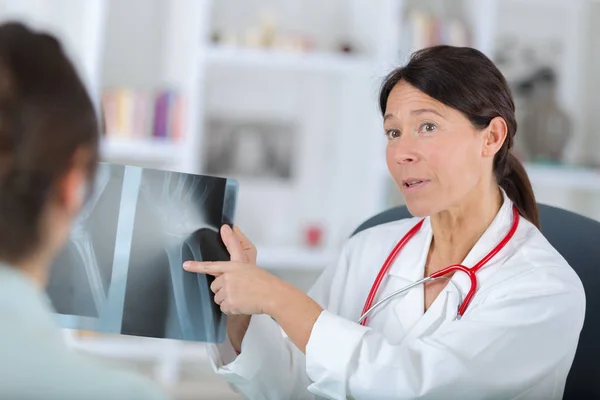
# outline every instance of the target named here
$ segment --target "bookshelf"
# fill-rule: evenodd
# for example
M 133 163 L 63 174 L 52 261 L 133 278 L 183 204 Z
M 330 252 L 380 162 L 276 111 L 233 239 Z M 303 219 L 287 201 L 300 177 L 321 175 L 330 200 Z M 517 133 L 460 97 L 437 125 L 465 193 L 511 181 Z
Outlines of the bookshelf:
M 192 155 L 189 151 L 195 140 L 192 127 L 195 116 L 191 111 L 195 104 L 195 92 L 189 84 L 196 76 L 190 72 L 188 57 L 195 54 L 182 54 L 181 46 L 189 46 L 190 42 L 185 36 L 197 34 L 198 24 L 184 16 L 186 9 L 193 14 L 200 3 L 180 0 L 169 2 L 163 0 L 131 1 L 123 2 L 112 0 L 104 0 L 107 9 L 104 21 L 104 38 L 101 49 L 100 75 L 98 81 L 99 90 L 102 94 L 106 127 L 106 136 L 103 142 L 105 160 L 183 171 L 190 168 Z M 183 22 L 180 26 L 178 20 Z
M 540 187 L 550 187 L 554 188 L 558 187 L 562 190 L 577 190 L 600 194 L 600 169 L 595 169 L 571 166 L 549 165 L 534 164 L 528 163 L 525 166 L 533 185 Z
M 145 161 L 166 164 L 175 164 L 176 156 L 180 151 L 178 143 L 169 140 L 151 139 L 110 139 L 104 138 L 101 143 L 101 153 L 103 158 L 109 160 Z M 125 134 L 123 137 L 128 138 Z
M 305 54 L 293 52 L 261 50 L 257 49 L 240 49 L 233 47 L 212 46 L 206 50 L 206 62 L 212 67 L 226 66 L 244 68 L 257 68 L 312 72 L 368 72 L 371 67 L 369 59 L 354 56 L 339 54 L 315 54 L 311 53 Z

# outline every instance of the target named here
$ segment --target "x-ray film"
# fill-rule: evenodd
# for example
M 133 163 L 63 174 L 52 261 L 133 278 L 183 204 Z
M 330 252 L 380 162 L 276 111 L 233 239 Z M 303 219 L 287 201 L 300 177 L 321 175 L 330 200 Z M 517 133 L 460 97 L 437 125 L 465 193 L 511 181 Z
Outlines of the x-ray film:
M 47 291 L 61 326 L 65 328 L 151 337 L 208 342 L 222 342 L 225 337 L 225 317 L 214 302 L 210 287 L 213 277 L 185 271 L 181 266 L 185 260 L 224 261 L 229 259 L 229 255 L 220 237 L 219 230 L 223 224 L 233 225 L 238 189 L 237 181 L 230 179 L 157 170 L 146 168 L 100 162 L 94 188 L 75 222 L 69 241 L 51 267 Z

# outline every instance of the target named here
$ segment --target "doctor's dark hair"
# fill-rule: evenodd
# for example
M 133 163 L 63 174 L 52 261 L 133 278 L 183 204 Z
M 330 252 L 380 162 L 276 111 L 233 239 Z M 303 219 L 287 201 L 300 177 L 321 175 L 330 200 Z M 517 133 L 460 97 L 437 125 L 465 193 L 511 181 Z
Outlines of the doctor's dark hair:
M 494 157 L 493 170 L 497 183 L 502 187 L 518 209 L 521 215 L 539 228 L 540 226 L 538 207 L 530 181 L 523 165 L 511 151 L 517 129 L 514 101 L 509 87 L 504 77 L 491 60 L 481 52 L 472 48 L 441 45 L 419 50 L 412 55 L 408 64 L 393 71 L 386 77 L 381 88 L 379 102 L 381 112 L 384 116 L 389 94 L 399 81 L 404 81 L 422 92 L 446 105 L 463 113 L 476 129 L 485 129 L 494 117 L 502 117 L 507 125 L 507 137 L 502 147 Z
M 45 213 L 55 193 L 56 184 L 74 164 L 77 153 L 86 154 L 82 160 L 91 183 L 95 173 L 98 155 L 99 126 L 93 104 L 73 65 L 56 39 L 48 34 L 34 32 L 24 25 L 16 22 L 8 22 L 0 25 L 0 260 L 11 264 L 19 261 L 35 252 L 43 239 L 41 229 Z

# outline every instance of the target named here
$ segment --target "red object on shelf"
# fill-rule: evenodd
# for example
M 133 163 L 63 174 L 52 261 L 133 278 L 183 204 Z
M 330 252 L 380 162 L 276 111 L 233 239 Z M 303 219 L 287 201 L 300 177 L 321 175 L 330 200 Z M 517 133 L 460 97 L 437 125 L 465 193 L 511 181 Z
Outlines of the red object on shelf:
M 322 243 L 323 232 L 322 228 L 316 225 L 310 225 L 306 230 L 306 244 L 311 247 L 317 247 L 321 245 Z

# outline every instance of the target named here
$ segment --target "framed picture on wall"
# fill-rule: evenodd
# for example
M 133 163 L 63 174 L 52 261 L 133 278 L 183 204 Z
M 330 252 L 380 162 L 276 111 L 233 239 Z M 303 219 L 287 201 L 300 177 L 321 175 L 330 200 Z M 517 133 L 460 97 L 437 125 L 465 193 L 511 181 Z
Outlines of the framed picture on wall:
M 209 118 L 205 132 L 205 164 L 203 169 L 207 174 L 240 178 L 287 180 L 293 178 L 293 163 L 294 159 L 293 144 L 297 129 L 293 123 L 278 120 L 233 118 Z

